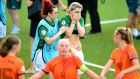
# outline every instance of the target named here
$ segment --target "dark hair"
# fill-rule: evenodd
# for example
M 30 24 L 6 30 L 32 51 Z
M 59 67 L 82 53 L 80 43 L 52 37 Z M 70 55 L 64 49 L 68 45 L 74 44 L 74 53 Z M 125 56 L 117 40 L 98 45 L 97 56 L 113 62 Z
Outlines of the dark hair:
M 121 27 L 117 29 L 116 32 L 117 33 L 121 34 L 121 39 L 126 41 L 127 44 L 132 44 L 133 46 L 133 37 L 131 31 L 131 29 L 129 28 Z
M 20 40 L 16 37 L 12 36 L 9 36 L 3 43 L 0 49 L 0 55 L 3 57 L 7 56 L 10 49 L 11 50 L 13 46 L 14 45 L 15 45 L 19 44 Z
M 57 7 L 50 2 L 45 0 L 44 0 L 43 5 L 43 10 L 42 14 L 44 15 L 48 15 L 48 13 L 52 13 L 53 12 L 53 8 L 55 8 Z

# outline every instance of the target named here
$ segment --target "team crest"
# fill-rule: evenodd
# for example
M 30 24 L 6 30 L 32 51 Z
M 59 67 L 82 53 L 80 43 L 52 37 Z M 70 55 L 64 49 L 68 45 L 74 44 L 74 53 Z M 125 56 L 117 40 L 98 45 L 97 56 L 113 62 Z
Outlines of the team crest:
M 45 35 L 46 34 L 46 30 L 42 30 L 42 35 Z
M 61 23 L 64 27 L 66 23 L 66 22 L 64 19 Z

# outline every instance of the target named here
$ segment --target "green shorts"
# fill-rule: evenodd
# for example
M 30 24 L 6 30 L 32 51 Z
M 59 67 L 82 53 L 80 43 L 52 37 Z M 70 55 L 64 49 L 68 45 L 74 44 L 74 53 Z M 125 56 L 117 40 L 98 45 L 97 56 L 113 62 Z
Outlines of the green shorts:
M 18 0 L 6 0 L 7 2 L 6 1 L 7 4 L 6 5 L 8 9 L 20 9 L 21 7 L 21 0 L 17 1 Z

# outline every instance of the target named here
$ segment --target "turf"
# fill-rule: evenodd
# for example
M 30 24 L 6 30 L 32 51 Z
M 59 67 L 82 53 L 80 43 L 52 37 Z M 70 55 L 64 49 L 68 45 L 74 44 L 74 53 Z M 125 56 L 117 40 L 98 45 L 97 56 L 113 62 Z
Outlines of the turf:
M 92 63 L 104 66 L 109 58 L 111 51 L 116 47 L 113 43 L 113 33 L 116 28 L 121 26 L 125 26 L 126 24 L 126 22 L 121 22 L 117 23 L 113 23 L 107 24 L 102 25 L 102 33 L 96 34 L 86 34 L 85 39 L 81 39 L 82 47 L 83 47 L 83 51 L 85 56 L 85 60 Z M 29 68 L 30 64 L 30 50 L 29 52 L 30 46 L 29 47 L 30 41 L 29 34 L 30 24 L 30 20 L 28 20 L 27 15 L 27 11 L 26 0 L 22 0 L 22 6 L 21 10 L 19 10 L 20 21 L 20 25 L 21 31 L 17 36 L 19 36 L 20 37 L 22 42 L 22 46 L 20 54 L 17 56 L 24 60 L 26 68 L 26 69 Z M 128 11 L 125 0 L 106 0 L 105 4 L 101 4 L 100 0 L 98 0 L 98 9 L 101 21 L 103 21 L 115 19 L 127 18 L 128 16 Z M 11 18 L 7 12 L 7 35 L 10 35 L 10 30 L 12 25 Z M 135 46 L 138 52 L 140 52 L 140 40 L 134 40 Z M 100 74 L 101 70 L 101 69 L 89 66 L 87 66 L 98 74 Z M 114 74 L 113 73 L 111 70 L 107 75 L 107 78 L 109 79 L 113 79 Z M 60 18 L 66 14 L 66 13 L 61 10 L 59 12 L 59 18 Z M 90 23 L 90 17 L 88 13 L 87 14 L 86 23 Z M 82 75 L 81 78 L 82 79 L 89 79 L 86 75 Z M 26 79 L 31 75 L 33 74 L 26 74 Z M 86 27 L 86 28 L 87 33 L 90 29 L 90 27 Z M 67 4 L 67 0 L 63 0 L 65 4 Z M 43 79 L 45 79 L 46 75 Z M 140 57 L 140 54 L 139 55 Z

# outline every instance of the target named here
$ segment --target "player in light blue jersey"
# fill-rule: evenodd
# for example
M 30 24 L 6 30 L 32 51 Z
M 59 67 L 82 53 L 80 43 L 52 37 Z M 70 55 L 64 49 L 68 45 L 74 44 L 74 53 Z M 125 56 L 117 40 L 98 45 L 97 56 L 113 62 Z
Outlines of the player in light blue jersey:
M 1 43 L 2 38 L 6 36 L 6 17 L 4 4 L 4 0 L 0 0 L 0 43 Z M 1 45 L 2 44 L 0 44 L 0 45 Z
M 39 71 L 43 69 L 48 61 L 58 55 L 58 53 L 56 48 L 59 38 L 60 40 L 59 36 L 65 31 L 65 27 L 63 27 L 59 29 L 59 22 L 57 18 L 58 14 L 58 10 L 56 6 L 50 5 L 52 4 L 48 2 L 44 2 L 43 16 L 44 15 L 46 15 L 46 17 L 40 21 L 37 28 L 34 42 L 32 50 L 32 60 L 34 64 L 34 67 L 35 71 Z

